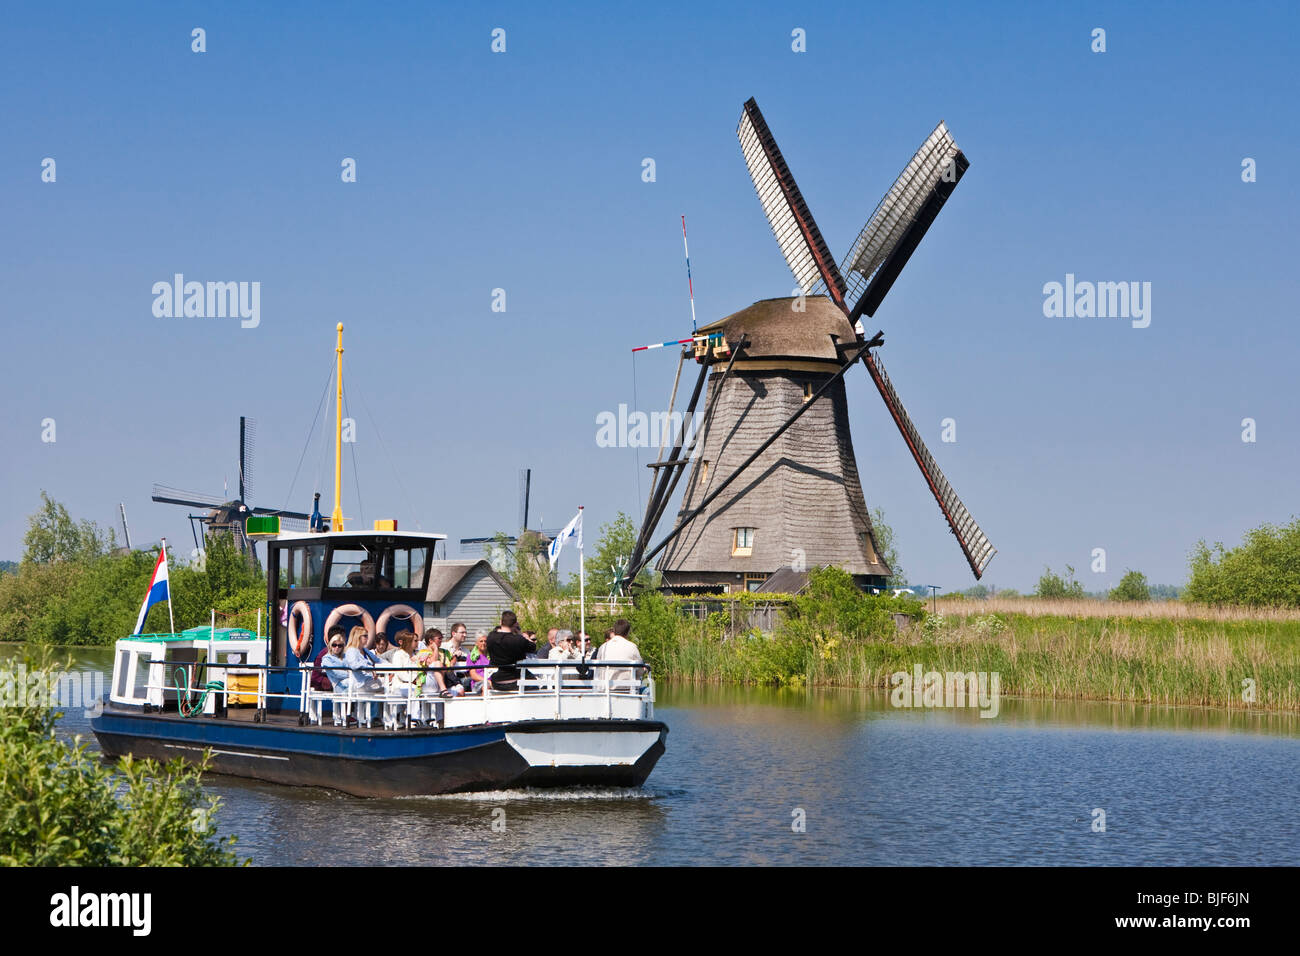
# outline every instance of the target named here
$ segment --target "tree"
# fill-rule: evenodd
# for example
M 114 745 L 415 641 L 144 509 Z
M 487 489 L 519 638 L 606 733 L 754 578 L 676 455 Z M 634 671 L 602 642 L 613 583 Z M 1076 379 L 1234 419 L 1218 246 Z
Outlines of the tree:
M 595 550 L 586 561 L 587 593 L 602 597 L 614 592 L 617 577 L 623 573 L 634 549 L 637 536 L 637 529 L 631 517 L 621 510 L 612 521 L 601 526 Z M 644 567 L 637 577 L 635 583 L 647 587 L 654 587 L 654 575 Z M 576 587 L 576 574 L 571 583 L 571 587 Z
M 209 624 L 213 610 L 225 615 L 243 613 L 248 620 L 238 622 L 244 626 L 254 626 L 256 618 L 256 610 L 266 603 L 266 582 L 264 573 L 257 569 L 238 548 L 231 534 L 218 532 L 207 536 L 203 565 L 173 566 L 170 571 L 171 616 L 178 630 Z M 168 610 L 162 603 L 151 609 L 144 628 L 145 632 L 170 630 Z M 143 581 L 136 595 L 137 605 L 144 592 Z
M 881 558 L 891 569 L 892 573 L 888 580 L 888 584 L 896 586 L 907 584 L 907 577 L 902 567 L 897 548 L 895 534 L 891 527 L 886 523 L 883 508 L 878 507 L 872 510 L 871 515 L 874 537 L 879 549 Z
M 1246 533 L 1239 548 L 1227 549 L 1219 542 L 1211 549 L 1203 539 L 1190 554 L 1190 579 L 1181 596 L 1187 602 L 1214 604 L 1236 604 L 1254 606 L 1300 606 L 1300 519 L 1293 518 L 1290 524 L 1283 526 L 1265 524 Z
M 1119 584 L 1109 592 L 1108 599 L 1112 601 L 1149 601 L 1151 597 L 1150 589 L 1145 575 L 1132 569 L 1126 571 Z
M 1064 578 L 1052 572 L 1051 568 L 1046 566 L 1044 574 L 1040 577 L 1035 592 L 1035 596 L 1041 598 L 1058 598 L 1081 599 L 1085 596 L 1082 584 L 1074 579 L 1075 570 L 1067 564 L 1066 569 L 1067 574 Z
M 41 493 L 42 504 L 40 509 L 29 517 L 27 531 L 24 537 L 24 562 L 41 564 L 62 561 L 86 561 L 107 553 L 115 546 L 115 532 L 111 529 L 104 531 L 89 519 L 74 523 L 65 506 L 51 499 L 43 489 Z

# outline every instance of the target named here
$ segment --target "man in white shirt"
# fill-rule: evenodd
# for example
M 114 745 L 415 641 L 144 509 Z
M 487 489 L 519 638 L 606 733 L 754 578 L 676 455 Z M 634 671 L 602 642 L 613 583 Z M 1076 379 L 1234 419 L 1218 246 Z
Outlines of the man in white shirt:
M 629 639 L 630 625 L 626 619 L 619 619 L 611 630 L 609 637 L 596 651 L 595 659 L 599 661 L 642 663 L 642 658 L 636 645 Z M 602 689 L 604 680 L 613 682 L 615 690 L 634 691 L 639 684 L 639 673 L 632 668 L 603 668 L 596 668 L 595 678 Z

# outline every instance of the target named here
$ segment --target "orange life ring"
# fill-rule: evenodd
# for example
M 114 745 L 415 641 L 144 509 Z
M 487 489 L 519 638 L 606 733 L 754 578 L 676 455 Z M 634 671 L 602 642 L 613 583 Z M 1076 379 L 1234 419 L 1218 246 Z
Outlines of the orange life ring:
M 373 639 L 376 632 L 375 621 L 372 615 L 363 608 L 356 604 L 345 604 L 334 609 L 327 618 L 324 628 L 324 633 L 327 639 L 330 631 L 343 617 L 361 617 L 367 633 L 367 642 Z
M 305 659 L 310 653 L 313 640 L 313 631 L 310 605 L 306 602 L 300 600 L 295 603 L 290 610 L 288 617 L 288 643 L 290 652 L 301 660 Z M 301 614 L 303 623 L 301 634 L 297 625 L 299 614 Z
M 410 605 L 402 604 L 394 604 L 385 609 L 381 614 L 376 625 L 377 631 L 387 634 L 386 626 L 391 619 L 395 617 L 405 619 L 410 622 L 417 641 L 422 637 L 424 624 L 422 614 Z

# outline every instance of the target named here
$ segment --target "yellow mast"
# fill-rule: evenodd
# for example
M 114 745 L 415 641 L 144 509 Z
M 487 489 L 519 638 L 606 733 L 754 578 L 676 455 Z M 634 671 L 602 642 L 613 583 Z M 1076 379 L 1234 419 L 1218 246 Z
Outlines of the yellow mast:
M 342 341 L 343 323 L 337 323 L 337 344 L 336 348 L 337 362 L 336 376 L 337 384 L 336 410 L 335 487 L 333 512 L 331 518 L 331 531 L 343 531 L 343 517 L 341 509 L 341 450 L 342 418 L 342 364 L 343 348 Z

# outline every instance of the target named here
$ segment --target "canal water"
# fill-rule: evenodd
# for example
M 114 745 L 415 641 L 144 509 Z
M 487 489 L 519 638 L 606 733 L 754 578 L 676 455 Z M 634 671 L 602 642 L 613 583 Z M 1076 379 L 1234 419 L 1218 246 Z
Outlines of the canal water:
M 975 710 L 899 710 L 881 692 L 661 686 L 656 714 L 670 726 L 666 753 L 643 789 L 530 791 L 380 800 L 210 775 L 206 785 L 223 800 L 217 826 L 238 836 L 238 851 L 258 865 L 373 864 L 738 864 L 789 865 L 917 864 L 1244 865 L 1300 863 L 1300 717 L 1238 713 L 1213 709 L 1003 700 L 996 718 L 982 719 Z M 88 678 L 98 671 L 106 688 L 111 665 L 109 649 L 77 649 L 76 668 Z M 85 712 L 74 708 L 63 718 L 62 731 L 91 737 Z

